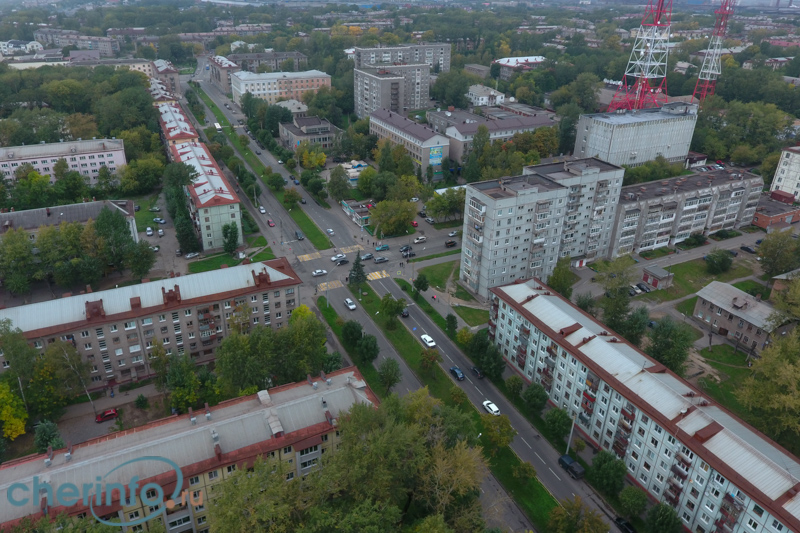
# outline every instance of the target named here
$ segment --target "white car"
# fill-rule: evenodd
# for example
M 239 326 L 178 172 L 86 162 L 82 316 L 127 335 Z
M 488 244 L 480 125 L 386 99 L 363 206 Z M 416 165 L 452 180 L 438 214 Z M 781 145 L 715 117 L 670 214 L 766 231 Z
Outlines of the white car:
M 326 229 L 326 233 L 330 236 L 333 236 L 335 234 L 333 229 Z
M 418 202 L 420 198 L 414 197 L 409 200 L 412 202 Z
M 434 340 L 428 335 L 425 334 L 420 337 L 422 341 L 428 348 L 432 348 L 436 347 L 436 344 Z
M 259 206 L 259 212 L 262 214 L 266 214 L 266 208 L 265 210 L 264 206 Z
M 351 310 L 355 310 L 356 309 L 356 305 L 354 301 L 352 299 L 348 298 L 347 297 L 344 301 L 346 306 Z
M 163 237 L 165 234 L 164 230 L 159 228 L 158 231 L 158 235 L 159 237 Z
M 500 416 L 500 411 L 494 403 L 488 400 L 487 400 L 483 402 L 483 405 L 487 412 L 495 416 Z
M 323 269 L 317 269 L 312 272 L 312 277 L 314 277 L 323 276 L 327 274 L 327 271 Z
M 149 236 L 153 236 L 154 234 L 153 230 L 151 227 L 147 227 L 146 230 L 146 235 Z
M 421 236 L 414 239 L 414 243 L 417 244 L 421 243 L 426 242 L 427 238 L 425 236 Z
M 282 160 L 278 160 L 278 164 L 283 164 L 283 161 Z
M 458 235 L 458 231 L 453 231 L 448 234 L 449 237 L 456 237 Z
M 345 254 L 335 254 L 331 259 L 332 262 L 336 262 L 346 258 Z

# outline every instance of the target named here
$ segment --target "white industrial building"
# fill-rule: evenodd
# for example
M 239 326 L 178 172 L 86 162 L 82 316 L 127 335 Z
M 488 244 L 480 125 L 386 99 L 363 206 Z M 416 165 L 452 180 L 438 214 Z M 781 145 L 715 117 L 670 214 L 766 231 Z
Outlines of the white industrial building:
M 576 139 L 573 153 L 575 157 L 597 157 L 612 164 L 633 167 L 652 161 L 661 156 L 670 162 L 684 162 L 687 156 L 697 119 L 698 105 L 677 102 L 666 104 L 660 108 L 636 110 L 621 110 L 611 113 L 601 113 L 581 115 L 576 130 Z

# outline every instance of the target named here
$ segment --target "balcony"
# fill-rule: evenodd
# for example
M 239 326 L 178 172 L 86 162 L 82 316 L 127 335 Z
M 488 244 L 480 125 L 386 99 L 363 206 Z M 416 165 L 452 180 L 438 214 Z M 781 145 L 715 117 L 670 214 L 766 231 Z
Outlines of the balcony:
M 681 480 L 683 481 L 687 479 L 688 475 L 688 473 L 679 467 L 677 465 L 673 464 L 670 470 L 676 476 Z
M 634 421 L 634 416 L 633 412 L 626 407 L 621 410 L 623 417 L 631 423 L 635 422 Z

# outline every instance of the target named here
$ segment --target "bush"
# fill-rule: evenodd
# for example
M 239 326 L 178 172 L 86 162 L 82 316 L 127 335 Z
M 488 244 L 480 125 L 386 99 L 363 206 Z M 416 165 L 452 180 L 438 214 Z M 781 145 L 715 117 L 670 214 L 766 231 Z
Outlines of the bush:
M 57 425 L 53 422 L 44 420 L 35 426 L 34 444 L 38 453 L 45 453 L 48 449 L 48 447 L 52 447 L 53 451 L 65 447 L 65 444 L 59 433 Z
M 140 409 L 144 410 L 148 408 L 149 406 L 149 401 L 143 394 L 139 394 L 136 399 L 135 402 L 135 406 Z

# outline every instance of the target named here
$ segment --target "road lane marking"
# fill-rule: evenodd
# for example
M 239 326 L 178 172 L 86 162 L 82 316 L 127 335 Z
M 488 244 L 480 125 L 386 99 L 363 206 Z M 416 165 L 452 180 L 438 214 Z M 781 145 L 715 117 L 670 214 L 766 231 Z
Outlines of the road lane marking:
M 477 387 L 476 385 L 475 387 L 477 391 L 478 391 L 481 396 L 483 396 L 483 394 Z
M 556 472 L 551 469 L 553 468 L 548 468 L 558 480 L 559 481 L 561 481 L 560 477 L 556 473 Z
M 454 360 L 452 358 L 451 359 L 449 355 L 445 353 L 444 355 L 452 362 L 454 362 Z
M 531 445 L 526 442 L 524 438 L 520 437 L 523 442 L 531 449 L 532 449 Z
M 539 459 L 542 463 L 545 463 L 543 459 L 537 454 L 539 453 L 534 452 L 534 453 Z

